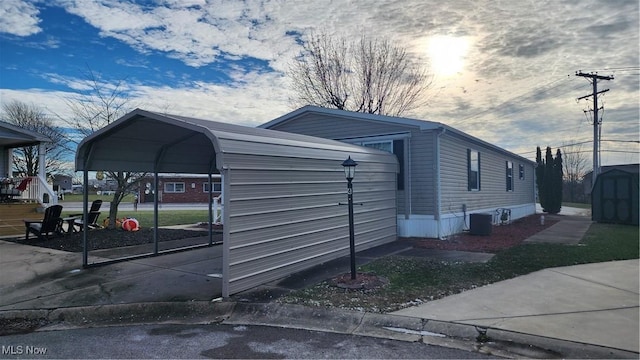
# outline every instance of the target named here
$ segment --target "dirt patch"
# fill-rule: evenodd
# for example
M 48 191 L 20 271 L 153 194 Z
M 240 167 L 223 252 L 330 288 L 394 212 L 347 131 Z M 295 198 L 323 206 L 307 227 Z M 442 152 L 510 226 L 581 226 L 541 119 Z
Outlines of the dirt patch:
M 2 318 L 0 321 L 0 336 L 19 334 L 24 334 L 32 332 L 48 324 L 48 320 L 44 318 L 33 319 L 19 318 Z
M 386 278 L 374 274 L 364 273 L 356 273 L 356 278 L 354 279 L 351 278 L 351 273 L 347 273 L 334 278 L 330 280 L 330 283 L 338 288 L 355 290 L 359 289 L 370 290 L 377 289 L 382 287 L 388 284 L 389 282 Z
M 494 253 L 521 244 L 524 240 L 553 225 L 559 221 L 556 217 L 545 216 L 545 220 L 542 226 L 540 220 L 540 215 L 531 215 L 504 225 L 494 225 L 490 235 L 473 235 L 468 232 L 453 235 L 443 240 L 438 239 L 420 238 L 407 238 L 416 247 L 430 249 L 466 251 L 475 252 L 483 252 Z

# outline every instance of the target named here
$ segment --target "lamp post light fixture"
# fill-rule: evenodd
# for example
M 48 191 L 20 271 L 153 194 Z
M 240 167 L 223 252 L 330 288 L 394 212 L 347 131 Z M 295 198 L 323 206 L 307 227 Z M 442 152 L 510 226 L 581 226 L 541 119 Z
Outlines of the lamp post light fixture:
M 351 279 L 356 280 L 355 249 L 354 221 L 353 202 L 353 194 L 352 181 L 355 175 L 355 168 L 359 164 L 349 157 L 342 164 L 343 168 L 344 166 L 345 175 L 347 182 L 348 208 L 349 222 L 350 255 L 351 269 Z

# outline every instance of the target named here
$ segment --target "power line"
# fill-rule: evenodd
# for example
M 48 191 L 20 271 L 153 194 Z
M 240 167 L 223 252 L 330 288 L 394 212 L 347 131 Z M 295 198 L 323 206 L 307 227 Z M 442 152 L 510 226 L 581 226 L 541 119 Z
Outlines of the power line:
M 595 184 L 595 179 L 600 171 L 600 156 L 599 147 L 601 130 L 599 126 L 601 122 L 601 118 L 598 117 L 598 112 L 600 110 L 598 103 L 598 95 L 610 90 L 608 89 L 599 91 L 597 86 L 598 80 L 614 80 L 613 76 L 603 76 L 596 73 L 585 73 L 581 71 L 576 72 L 576 76 L 578 76 L 590 79 L 593 89 L 592 94 L 586 95 L 578 98 L 578 100 L 584 99 L 589 97 L 593 97 L 593 170 L 593 180 Z
M 588 140 L 586 141 L 582 141 L 568 144 L 564 144 L 559 146 L 551 146 L 549 147 L 556 148 L 561 148 L 568 147 L 590 143 L 592 142 L 592 140 Z M 640 144 L 640 141 L 636 140 L 606 140 L 602 139 L 601 142 L 610 142 L 631 143 L 635 143 Z M 519 153 L 516 154 L 523 156 L 529 154 L 534 153 L 538 150 L 532 150 L 534 151 L 530 151 Z M 584 152 L 591 151 L 589 150 L 585 150 Z M 608 150 L 602 150 L 606 152 Z M 609 150 L 610 153 L 613 150 Z
M 491 112 L 494 112 L 508 105 L 517 105 L 534 96 L 537 96 L 541 94 L 547 93 L 562 86 L 570 80 L 569 76 L 554 80 L 507 100 L 501 103 L 476 113 L 467 116 L 461 119 L 450 122 L 453 125 L 484 115 Z M 523 109 L 516 112 L 511 112 L 505 115 L 510 115 L 525 110 Z M 583 87 L 582 85 L 578 87 Z

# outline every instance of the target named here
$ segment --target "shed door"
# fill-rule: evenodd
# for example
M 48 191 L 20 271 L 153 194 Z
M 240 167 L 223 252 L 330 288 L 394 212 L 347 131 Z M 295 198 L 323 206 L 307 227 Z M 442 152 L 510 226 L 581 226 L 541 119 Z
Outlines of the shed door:
M 603 221 L 615 223 L 631 223 L 631 179 L 627 176 L 610 176 L 602 179 L 602 192 L 601 207 Z

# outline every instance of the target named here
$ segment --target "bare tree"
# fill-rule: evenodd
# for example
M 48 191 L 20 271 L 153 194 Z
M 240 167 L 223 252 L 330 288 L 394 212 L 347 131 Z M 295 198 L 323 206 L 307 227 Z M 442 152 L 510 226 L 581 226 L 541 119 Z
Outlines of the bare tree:
M 584 200 L 583 196 L 578 196 L 579 194 L 583 194 L 582 187 L 582 180 L 587 170 L 588 162 L 585 152 L 582 151 L 582 144 L 571 141 L 567 143 L 563 143 L 562 148 L 563 153 L 564 181 L 568 191 L 564 192 L 569 196 L 568 200 L 571 202 L 578 202 L 578 200 Z
M 431 84 L 431 76 L 411 59 L 405 49 L 394 45 L 388 40 L 371 39 L 364 35 L 357 41 L 350 42 L 343 38 L 334 38 L 326 34 L 311 34 L 308 41 L 304 43 L 302 52 L 292 64 L 289 69 L 294 95 L 292 102 L 295 106 L 313 105 L 367 113 L 397 116 L 426 104 L 425 95 Z
M 2 105 L 2 117 L 3 121 L 40 134 L 51 140 L 45 146 L 46 155 L 45 162 L 46 175 L 50 177 L 61 174 L 66 174 L 71 171 L 64 166 L 65 160 L 71 155 L 71 151 L 64 141 L 65 137 L 64 132 L 59 127 L 55 126 L 52 119 L 46 115 L 44 111 L 34 104 L 28 104 L 18 101 L 13 101 Z M 14 167 L 17 172 L 24 176 L 34 176 L 38 174 L 38 170 L 41 165 L 38 150 L 38 146 L 28 146 L 14 149 Z
M 66 99 L 66 103 L 73 115 L 70 119 L 64 119 L 68 124 L 80 134 L 83 138 L 108 125 L 130 110 L 128 107 L 129 99 L 123 86 L 123 80 L 119 80 L 114 83 L 105 82 L 96 75 L 91 69 L 85 75 L 85 79 L 86 90 L 77 94 L 76 96 Z
M 73 116 L 65 121 L 83 138 L 110 124 L 129 111 L 129 98 L 123 85 L 123 79 L 112 83 L 100 79 L 93 71 L 89 70 L 86 76 L 87 90 L 78 94 L 74 97 L 66 100 Z M 117 187 L 110 205 L 109 218 L 109 228 L 115 227 L 117 217 L 118 207 L 126 194 L 137 187 L 138 180 L 144 177 L 146 173 L 118 171 L 106 171 L 104 176 L 116 182 Z M 73 140 L 79 143 L 80 139 Z

